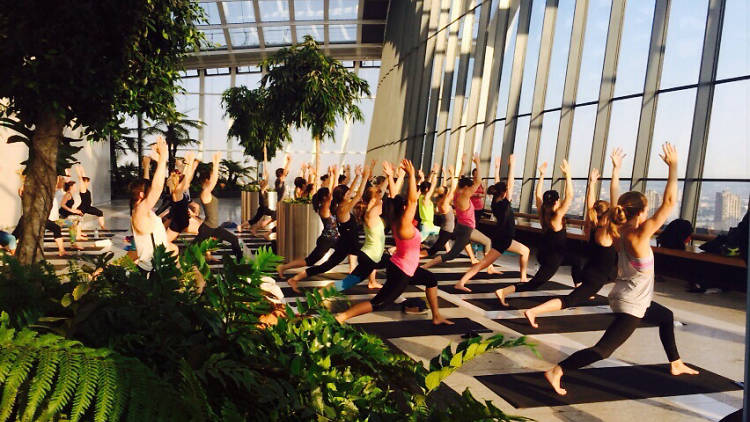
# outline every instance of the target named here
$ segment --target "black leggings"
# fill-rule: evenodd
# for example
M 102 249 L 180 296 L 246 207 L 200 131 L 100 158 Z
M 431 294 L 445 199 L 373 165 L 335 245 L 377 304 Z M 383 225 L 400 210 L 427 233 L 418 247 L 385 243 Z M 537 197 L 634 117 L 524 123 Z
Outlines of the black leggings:
M 607 275 L 591 270 L 584 270 L 582 276 L 582 282 L 578 287 L 574 288 L 572 292 L 565 296 L 560 297 L 562 304 L 562 309 L 573 307 L 586 303 L 590 298 L 598 293 L 604 285 L 611 281 Z
M 405 273 L 388 259 L 386 263 L 386 280 L 383 286 L 373 299 L 369 300 L 374 311 L 394 302 L 405 290 L 409 284 L 416 285 L 425 285 L 428 289 L 437 287 L 437 281 L 435 275 L 431 272 L 419 266 L 412 277 Z
M 341 236 L 334 246 L 334 250 L 327 260 L 319 265 L 314 265 L 307 268 L 306 271 L 307 276 L 312 276 L 324 273 L 341 263 L 348 255 L 355 255 L 358 253 L 360 246 L 358 243 L 356 238 L 351 238 L 347 236 Z
M 45 223 L 45 230 L 51 231 L 53 234 L 53 238 L 56 240 L 62 238 L 62 231 L 60 226 L 56 223 L 52 221 L 48 220 Z
M 529 282 L 515 284 L 516 292 L 520 292 L 536 290 L 553 277 L 556 273 L 561 265 L 571 265 L 571 274 L 573 279 L 576 284 L 582 283 L 582 269 L 584 264 L 582 256 L 570 253 L 550 252 L 542 252 L 539 256 L 540 267 L 533 278 Z
M 261 205 L 258 209 L 254 217 L 247 222 L 251 225 L 255 224 L 264 216 L 269 216 L 276 221 L 277 215 L 276 211 L 272 210 L 265 206 Z
M 432 257 L 439 252 L 444 250 L 445 246 L 449 240 L 453 239 L 453 233 L 440 229 L 437 240 L 435 242 L 428 250 L 428 256 Z
M 222 227 L 212 228 L 209 227 L 204 223 L 198 227 L 198 233 L 191 243 L 196 244 L 201 242 L 209 238 L 214 238 L 220 241 L 226 242 L 230 244 L 237 261 L 240 261 L 243 256 L 242 248 L 238 238 L 232 233 Z
M 315 248 L 310 253 L 305 259 L 306 266 L 312 266 L 316 263 L 332 248 L 336 245 L 338 239 L 333 239 L 321 236 L 317 239 Z
M 641 324 L 641 319 L 632 315 L 623 313 L 615 313 L 615 319 L 607 329 L 595 346 L 574 353 L 559 364 L 564 370 L 578 369 L 607 358 L 633 334 L 634 330 Z M 665 307 L 652 301 L 642 320 L 659 325 L 659 336 L 669 362 L 677 361 L 680 357 L 675 342 L 673 313 Z
M 103 212 L 99 209 L 90 205 L 82 205 L 77 208 L 85 214 L 93 215 L 94 216 L 101 217 L 103 216 Z
M 443 263 L 453 260 L 458 256 L 466 245 L 470 243 L 473 228 L 460 224 L 456 224 L 453 232 L 454 242 L 450 251 L 440 256 Z

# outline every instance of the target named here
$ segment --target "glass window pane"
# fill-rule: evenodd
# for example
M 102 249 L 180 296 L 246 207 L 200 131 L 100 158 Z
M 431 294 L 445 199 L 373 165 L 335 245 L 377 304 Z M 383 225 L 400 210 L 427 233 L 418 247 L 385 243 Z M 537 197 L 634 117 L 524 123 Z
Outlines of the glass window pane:
M 265 22 L 274 21 L 287 21 L 290 19 L 287 0 L 257 0 L 259 3 L 260 15 L 260 20 Z
M 379 79 L 380 72 L 380 68 L 369 68 L 359 68 L 358 76 L 368 82 L 371 94 L 373 98 L 375 97 Z
M 199 88 L 200 82 L 199 77 L 181 77 L 179 81 L 179 85 L 182 86 L 186 93 L 199 93 Z
M 517 124 L 515 140 L 513 151 L 519 165 L 515 166 L 515 175 L 518 179 L 523 177 L 523 157 L 525 157 L 527 143 L 530 123 L 530 116 L 525 116 L 517 119 Z
M 357 26 L 352 24 L 353 25 L 329 25 L 329 42 L 334 43 L 339 43 L 356 42 L 356 34 Z
M 302 42 L 304 40 L 304 36 L 309 35 L 318 43 L 324 43 L 324 34 L 322 25 L 315 25 L 311 26 L 296 26 L 297 38 L 298 42 Z
M 707 229 L 711 232 L 722 233 L 728 231 L 730 227 L 735 227 L 747 212 L 748 208 L 748 199 L 750 195 L 750 182 L 702 182 L 701 187 L 700 202 L 695 227 Z
M 550 61 L 550 66 L 545 105 L 545 109 L 560 107 L 562 103 L 562 97 L 564 85 L 573 19 L 575 8 L 575 0 L 559 0 L 552 51 Z
M 205 76 L 205 93 L 221 94 L 230 87 L 231 79 L 231 75 L 222 75 L 218 76 Z
M 203 22 L 200 24 L 217 25 L 221 23 L 220 17 L 218 11 L 217 4 L 214 2 L 202 2 L 198 4 L 205 10 L 206 14 L 207 22 Z
M 607 149 L 602 173 L 602 177 L 608 178 L 611 177 L 612 167 L 611 161 L 609 157 L 613 150 L 620 147 L 626 155 L 621 166 L 620 178 L 630 178 L 632 174 L 633 162 L 642 101 L 642 97 L 636 97 L 613 102 L 607 144 Z
M 545 0 L 535 0 L 532 4 L 530 23 L 530 27 L 528 36 L 527 47 L 519 106 L 519 114 L 529 113 L 531 108 L 535 81 L 540 48 L 541 35 L 545 10 Z
M 474 17 L 472 33 L 473 39 L 476 40 L 478 36 L 479 30 L 479 23 L 481 12 L 481 4 L 474 9 Z
M 358 19 L 358 0 L 330 0 L 329 7 L 329 19 L 334 20 L 341 20 L 345 19 L 350 20 Z
M 647 199 L 648 205 L 648 217 L 652 216 L 656 210 L 661 205 L 664 191 L 666 185 L 666 181 L 660 181 L 648 180 L 646 186 L 646 190 L 644 193 Z M 669 215 L 665 224 L 667 224 L 672 220 L 679 218 L 681 203 L 683 195 L 684 181 L 679 181 L 677 187 L 678 191 L 676 205 Z
M 235 85 L 238 86 L 245 86 L 250 89 L 254 89 L 259 87 L 260 81 L 262 77 L 262 73 L 247 73 L 243 74 L 236 74 Z
M 661 88 L 666 88 L 697 83 L 700 65 L 708 4 L 708 0 L 684 0 L 671 4 L 661 80 Z
M 653 16 L 655 4 L 654 0 L 627 1 L 624 19 L 621 40 L 614 95 L 619 96 L 642 92 L 644 88 L 645 77 Z
M 224 117 L 224 110 L 221 106 L 221 95 L 205 95 L 205 121 L 203 145 L 204 157 L 210 157 L 213 152 L 218 151 L 225 151 L 227 148 L 227 132 L 230 125 L 229 119 Z
M 591 149 L 593 138 L 594 126 L 596 118 L 597 104 L 575 108 L 568 159 L 571 171 L 572 177 L 576 178 L 579 177 L 586 178 L 588 177 Z
M 253 6 L 251 1 L 235 1 L 231 2 L 222 2 L 227 23 L 242 23 L 255 22 Z
M 661 146 L 664 142 L 671 142 L 677 149 L 678 155 L 679 177 L 684 177 L 689 147 L 696 92 L 695 88 L 659 94 L 650 158 L 650 164 L 648 174 L 648 178 L 666 178 L 668 174 L 668 168 L 660 158 Z
M 577 93 L 577 103 L 592 101 L 598 99 L 605 50 L 608 31 L 611 0 L 590 0 L 586 26 Z
M 208 29 L 203 31 L 205 35 L 205 44 L 204 48 L 209 49 L 218 49 L 226 47 L 226 41 L 223 29 Z
M 323 20 L 324 16 L 324 7 L 323 0 L 294 0 L 294 20 Z
M 550 167 L 554 162 L 555 152 L 556 148 L 560 117 L 560 111 L 555 111 L 551 112 L 543 113 L 542 129 L 540 137 L 540 143 L 536 168 L 537 167 L 546 161 Z M 537 174 L 536 169 L 533 174 Z
M 721 79 L 726 78 L 750 74 L 750 38 L 748 34 L 750 33 L 750 7 L 747 0 L 727 0 L 722 32 L 717 77 Z
M 233 28 L 228 30 L 230 36 L 231 42 L 233 47 L 258 47 L 259 45 L 258 33 L 256 28 L 252 27 L 253 28 Z
M 272 27 L 265 27 L 262 29 L 264 38 L 265 45 L 269 46 L 290 45 L 292 41 L 291 34 L 291 30 L 289 26 L 274 26 Z M 298 32 L 298 39 L 302 39 L 301 38 Z
M 496 114 L 496 118 L 501 118 L 506 117 L 509 93 L 510 80 L 514 53 L 516 42 L 516 37 L 518 26 L 518 15 L 515 13 L 506 40 L 499 91 L 498 104 Z
M 715 88 L 704 168 L 704 178 L 733 178 L 750 179 L 750 126 L 747 119 L 750 114 L 750 80 L 733 82 L 717 85 Z

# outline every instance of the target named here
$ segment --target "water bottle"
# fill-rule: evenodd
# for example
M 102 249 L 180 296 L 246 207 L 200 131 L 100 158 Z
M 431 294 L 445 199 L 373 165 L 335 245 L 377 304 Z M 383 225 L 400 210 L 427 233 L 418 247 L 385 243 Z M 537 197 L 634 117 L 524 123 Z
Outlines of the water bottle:
M 99 229 L 97 228 L 95 228 L 94 233 L 94 238 L 97 239 L 99 238 Z

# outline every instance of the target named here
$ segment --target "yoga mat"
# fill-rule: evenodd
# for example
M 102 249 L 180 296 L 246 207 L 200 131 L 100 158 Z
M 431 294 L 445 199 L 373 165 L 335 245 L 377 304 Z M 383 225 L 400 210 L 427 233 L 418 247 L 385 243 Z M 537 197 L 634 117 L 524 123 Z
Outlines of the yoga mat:
M 378 294 L 379 289 L 374 289 L 372 290 L 367 288 L 366 284 L 358 284 L 349 289 L 342 292 L 343 294 L 348 295 Z M 307 287 L 301 287 L 302 293 L 295 293 L 291 287 L 282 287 L 282 291 L 285 297 L 303 297 L 305 296 L 304 292 L 307 290 L 312 290 L 315 288 Z M 422 292 L 422 290 L 417 287 L 413 285 L 408 285 L 404 292 Z
M 526 318 L 495 319 L 496 322 L 522 334 L 538 334 L 567 333 L 593 331 L 601 331 L 606 330 L 614 319 L 614 314 L 610 313 L 594 313 L 590 314 L 575 314 L 552 316 L 542 316 L 535 319 L 540 328 L 534 328 L 530 326 Z M 655 325 L 642 319 L 640 327 L 650 327 Z
M 475 377 L 481 382 L 516 408 L 547 407 L 611 401 L 642 399 L 683 395 L 702 394 L 740 390 L 739 386 L 729 379 L 693 365 L 687 364 L 699 371 L 699 375 L 689 375 L 671 376 L 668 364 L 658 364 L 597 368 L 588 368 L 566 372 L 562 380 L 562 387 L 567 390 L 567 395 L 561 396 L 555 393 L 541 372 L 489 375 Z
M 488 293 L 492 293 L 501 288 L 517 283 L 517 281 L 509 281 L 504 282 L 492 283 L 467 283 L 466 286 L 473 291 L 471 293 L 460 290 L 456 290 L 452 284 L 439 285 L 438 288 L 449 293 L 454 294 Z M 559 283 L 550 281 L 544 284 L 540 289 L 551 290 L 570 290 L 572 287 Z M 459 277 L 454 279 L 456 282 L 461 278 Z
M 562 296 L 539 296 L 517 297 L 513 296 L 507 299 L 509 306 L 504 306 L 495 298 L 471 299 L 464 299 L 469 303 L 473 304 L 487 311 L 510 310 L 524 310 L 532 308 L 554 298 L 559 298 Z M 595 306 L 608 305 L 608 301 L 606 297 L 597 294 L 594 300 L 588 300 L 584 303 L 579 305 L 579 307 L 586 306 Z
M 507 271 L 502 274 L 489 274 L 483 271 L 475 275 L 472 280 L 509 280 L 505 283 L 516 282 L 520 281 L 520 274 L 516 271 Z M 439 272 L 439 265 L 430 269 L 435 275 L 438 281 L 459 281 L 466 271 L 460 272 Z M 471 280 L 467 284 L 471 284 Z
M 441 336 L 448 335 L 461 335 L 470 331 L 479 332 L 488 332 L 492 331 L 479 324 L 467 318 L 453 318 L 454 325 L 443 325 L 435 326 L 430 319 L 393 321 L 387 322 L 376 322 L 352 324 L 354 326 L 360 328 L 364 331 L 382 338 L 392 338 L 424 336 L 437 335 Z
M 104 233 L 100 232 L 98 237 L 94 237 L 94 236 L 90 234 L 87 239 L 80 239 L 80 241 L 91 241 L 104 238 L 112 238 L 116 235 L 112 233 Z M 44 238 L 45 241 L 54 241 L 54 237 L 50 235 L 45 235 Z M 66 241 L 70 238 L 68 233 L 63 233 L 63 237 Z
M 345 303 L 345 298 L 340 299 L 341 304 L 334 302 L 334 305 L 328 309 L 335 313 L 344 311 L 350 306 Z M 402 309 L 401 303 L 395 303 L 395 302 L 381 308 L 380 311 L 401 311 Z M 456 305 L 441 298 L 438 298 L 438 307 L 441 309 L 452 308 L 456 308 Z M 294 306 L 296 302 L 296 297 L 290 297 L 290 305 Z M 426 315 L 430 315 L 429 312 L 429 306 L 428 306 Z M 421 296 L 420 300 L 421 299 L 426 302 L 425 298 Z M 352 301 L 351 304 L 358 302 L 356 301 Z
M 93 246 L 88 246 L 81 249 L 81 250 L 70 247 L 65 247 L 66 252 L 81 252 L 88 251 L 86 252 L 97 251 L 101 251 L 105 248 Z M 49 253 L 49 252 L 53 252 L 56 254 L 58 250 L 57 247 L 44 247 L 44 252 Z

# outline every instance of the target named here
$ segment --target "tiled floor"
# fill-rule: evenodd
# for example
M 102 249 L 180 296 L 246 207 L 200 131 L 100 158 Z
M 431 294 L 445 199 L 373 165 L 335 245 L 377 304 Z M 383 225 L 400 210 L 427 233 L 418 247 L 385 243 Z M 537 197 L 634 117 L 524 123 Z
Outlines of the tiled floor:
M 738 391 L 629 400 L 620 400 L 550 407 L 516 408 L 494 393 L 475 377 L 482 375 L 542 371 L 579 349 L 592 345 L 600 338 L 602 331 L 530 335 L 529 340 L 537 345 L 538 356 L 525 348 L 510 349 L 486 354 L 467 364 L 445 382 L 459 393 L 468 387 L 477 398 L 491 400 L 506 412 L 545 421 L 702 421 L 716 421 L 742 406 L 742 392 Z M 710 295 L 686 293 L 684 283 L 671 281 L 657 284 L 655 300 L 673 311 L 679 326 L 675 327 L 678 345 L 682 358 L 687 362 L 733 380 L 741 381 L 744 369 L 745 319 L 745 295 L 737 292 Z M 640 327 L 633 336 L 608 359 L 593 365 L 599 367 L 665 363 L 665 356 L 658 339 L 658 329 L 654 327 Z M 439 291 L 440 298 L 457 306 L 445 308 L 442 312 L 448 318 L 469 318 L 495 333 L 502 333 L 510 337 L 518 337 L 518 333 L 493 320 L 521 317 L 520 311 L 487 311 L 469 303 L 466 299 L 493 298 L 493 293 L 479 293 L 460 295 Z M 460 342 L 460 335 L 431 335 L 416 337 L 404 337 L 389 339 L 393 344 L 413 358 L 426 362 L 448 344 Z M 127 202 L 117 201 L 112 205 L 103 207 L 111 229 L 129 229 Z M 429 316 L 406 316 L 397 310 L 373 313 L 353 319 L 351 323 L 424 319 Z M 222 199 L 220 205 L 221 221 L 239 221 L 239 200 Z M 581 307 L 552 314 L 567 316 L 609 313 L 608 305 Z M 327 278 L 342 278 L 348 267 L 342 264 L 323 276 L 301 284 L 308 287 L 323 284 Z M 465 258 L 459 258 L 457 266 L 432 268 L 436 272 L 462 273 L 468 266 Z M 571 287 L 572 279 L 564 266 L 552 280 Z M 504 271 L 517 270 L 517 260 L 504 255 L 499 261 Z M 565 294 L 568 290 L 547 290 L 524 293 L 529 296 Z M 125 232 L 117 232 L 113 238 L 113 250 L 120 250 Z M 405 292 L 404 297 L 422 297 L 422 291 Z M 370 295 L 349 296 L 354 301 L 365 299 Z M 534 273 L 536 266 L 532 261 L 529 272 Z M 475 283 L 487 283 L 499 280 L 479 280 Z M 609 286 L 600 294 L 607 296 Z M 440 284 L 453 284 L 450 279 Z M 93 228 L 94 220 L 86 223 Z M 52 260 L 60 265 L 65 261 Z

